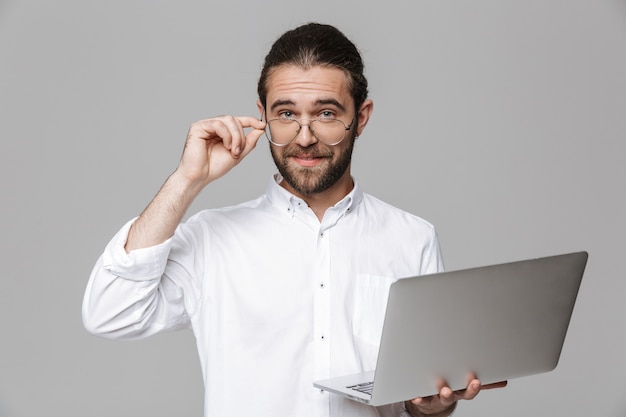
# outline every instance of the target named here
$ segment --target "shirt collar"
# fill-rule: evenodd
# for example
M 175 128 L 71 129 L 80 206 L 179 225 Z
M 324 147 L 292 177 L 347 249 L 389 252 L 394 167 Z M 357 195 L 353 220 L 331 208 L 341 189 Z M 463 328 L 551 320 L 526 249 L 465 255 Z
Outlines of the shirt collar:
M 283 178 L 279 173 L 272 176 L 267 189 L 266 194 L 271 204 L 287 215 L 292 217 L 298 209 L 307 207 L 306 202 L 288 191 L 279 184 Z M 363 196 L 363 192 L 356 180 L 353 177 L 354 186 L 350 193 L 329 209 L 341 216 L 349 213 L 355 210 L 355 209 L 362 200 Z

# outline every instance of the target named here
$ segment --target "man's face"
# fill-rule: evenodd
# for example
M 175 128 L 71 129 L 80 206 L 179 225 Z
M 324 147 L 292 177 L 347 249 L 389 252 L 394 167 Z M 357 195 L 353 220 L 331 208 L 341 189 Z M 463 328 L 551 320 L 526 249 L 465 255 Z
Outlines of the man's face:
M 354 102 L 348 88 L 348 81 L 343 71 L 335 68 L 318 66 L 305 70 L 297 66 L 283 66 L 274 70 L 268 79 L 265 118 L 269 120 L 285 117 L 301 120 L 303 127 L 293 141 L 284 147 L 270 146 L 273 159 L 289 190 L 304 197 L 325 191 L 335 186 L 352 187 L 352 182 L 349 169 L 352 151 L 358 125 L 358 119 L 354 109 Z M 307 125 L 310 120 L 318 118 L 335 118 L 341 120 L 347 126 L 352 125 L 342 142 L 333 146 L 326 145 L 311 134 Z

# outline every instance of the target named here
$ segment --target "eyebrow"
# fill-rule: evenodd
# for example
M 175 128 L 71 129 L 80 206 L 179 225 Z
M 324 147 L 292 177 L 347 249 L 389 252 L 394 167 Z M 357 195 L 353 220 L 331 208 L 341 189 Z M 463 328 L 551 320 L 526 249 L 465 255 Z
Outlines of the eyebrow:
M 285 105 L 295 105 L 295 103 L 293 101 L 289 100 L 278 100 L 274 102 L 273 102 L 270 108 L 272 111 L 276 109 L 277 107 Z
M 323 105 L 333 105 L 342 111 L 345 111 L 345 107 L 341 103 L 335 99 L 329 98 L 331 99 L 318 99 L 315 103 L 316 106 Z M 296 103 L 289 99 L 283 100 L 278 100 L 272 103 L 270 108 L 273 112 L 277 107 L 285 105 L 291 105 L 292 107 Z

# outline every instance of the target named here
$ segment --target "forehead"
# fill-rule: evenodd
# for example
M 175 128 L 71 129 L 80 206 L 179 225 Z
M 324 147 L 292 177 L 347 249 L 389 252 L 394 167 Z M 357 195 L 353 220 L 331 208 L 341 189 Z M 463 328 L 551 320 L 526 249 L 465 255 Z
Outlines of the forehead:
M 306 69 L 293 65 L 287 65 L 275 68 L 267 79 L 267 106 L 271 109 L 273 103 L 278 102 L 290 101 L 297 105 L 304 105 L 332 99 L 337 101 L 346 108 L 350 108 L 353 101 L 350 93 L 348 77 L 343 71 L 335 67 L 317 66 Z

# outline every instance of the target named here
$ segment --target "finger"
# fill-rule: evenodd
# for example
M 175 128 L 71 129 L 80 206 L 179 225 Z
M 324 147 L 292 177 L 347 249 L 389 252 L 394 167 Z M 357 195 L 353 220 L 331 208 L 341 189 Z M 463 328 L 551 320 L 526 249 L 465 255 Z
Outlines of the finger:
M 232 116 L 223 116 L 219 118 L 227 130 L 227 132 L 222 139 L 225 147 L 231 151 L 231 155 L 235 158 L 237 158 L 244 146 L 245 140 L 245 135 L 243 127 L 240 121 L 236 118 Z
M 439 400 L 439 394 L 443 388 L 447 387 L 447 383 L 444 379 L 440 378 L 436 381 L 437 394 L 432 395 L 424 397 L 417 397 L 411 400 L 414 405 L 422 407 L 428 407 L 434 402 Z
M 221 140 L 225 147 L 229 148 L 232 138 L 232 134 L 225 122 L 223 118 L 213 118 L 211 119 L 207 119 L 201 120 L 193 124 L 192 125 L 189 132 L 189 139 L 194 139 L 209 140 L 218 138 Z
M 440 389 L 439 394 L 440 399 L 443 404 L 449 404 L 457 400 L 453 397 L 455 397 L 455 393 L 450 387 L 446 385 Z
M 245 156 L 249 153 L 255 148 L 257 143 L 260 138 L 264 133 L 264 130 L 254 129 L 249 132 L 246 136 L 245 140 L 244 147 L 241 152 L 240 156 Z
M 266 122 L 260 119 L 253 117 L 247 117 L 243 116 L 237 118 L 238 120 L 244 128 L 252 128 L 245 137 L 244 149 L 242 149 L 242 155 L 246 155 L 255 148 L 257 143 L 260 138 L 265 132 Z
M 238 116 L 240 117 L 236 117 L 236 118 L 241 124 L 244 128 L 252 128 L 262 130 L 265 128 L 266 122 L 255 117 L 243 116 Z
M 449 386 L 447 381 L 443 379 L 440 379 L 437 383 L 438 390 L 439 390 L 438 394 L 442 403 L 449 403 L 454 402 L 454 397 L 455 393 Z
M 469 400 L 474 398 L 477 396 L 481 389 L 481 384 L 479 380 L 477 379 L 472 379 L 468 384 L 465 390 L 462 390 L 458 392 L 460 399 L 461 399 Z
M 434 397 L 435 396 L 430 396 L 428 397 L 418 397 L 411 400 L 411 403 L 421 408 L 428 408 L 433 403 Z
M 437 408 L 450 406 L 452 403 L 456 402 L 457 398 L 456 397 L 457 393 L 450 388 L 445 380 L 441 379 L 437 381 L 438 394 L 426 397 L 420 397 L 414 398 L 411 402 L 415 405 L 420 407 L 426 409 L 433 407 Z
M 237 158 L 248 153 L 255 147 L 258 139 L 264 134 L 265 122 L 254 117 L 242 116 L 228 119 L 228 123 L 231 124 L 231 128 L 236 130 L 237 133 L 232 136 L 231 147 L 231 152 L 233 157 Z M 247 134 L 244 131 L 245 127 L 254 129 Z
M 476 397 L 480 391 L 498 388 L 506 387 L 508 381 L 504 381 L 483 385 L 482 385 L 478 379 L 474 379 L 468 383 L 466 390 L 457 391 L 458 397 L 460 399 L 470 400 Z

